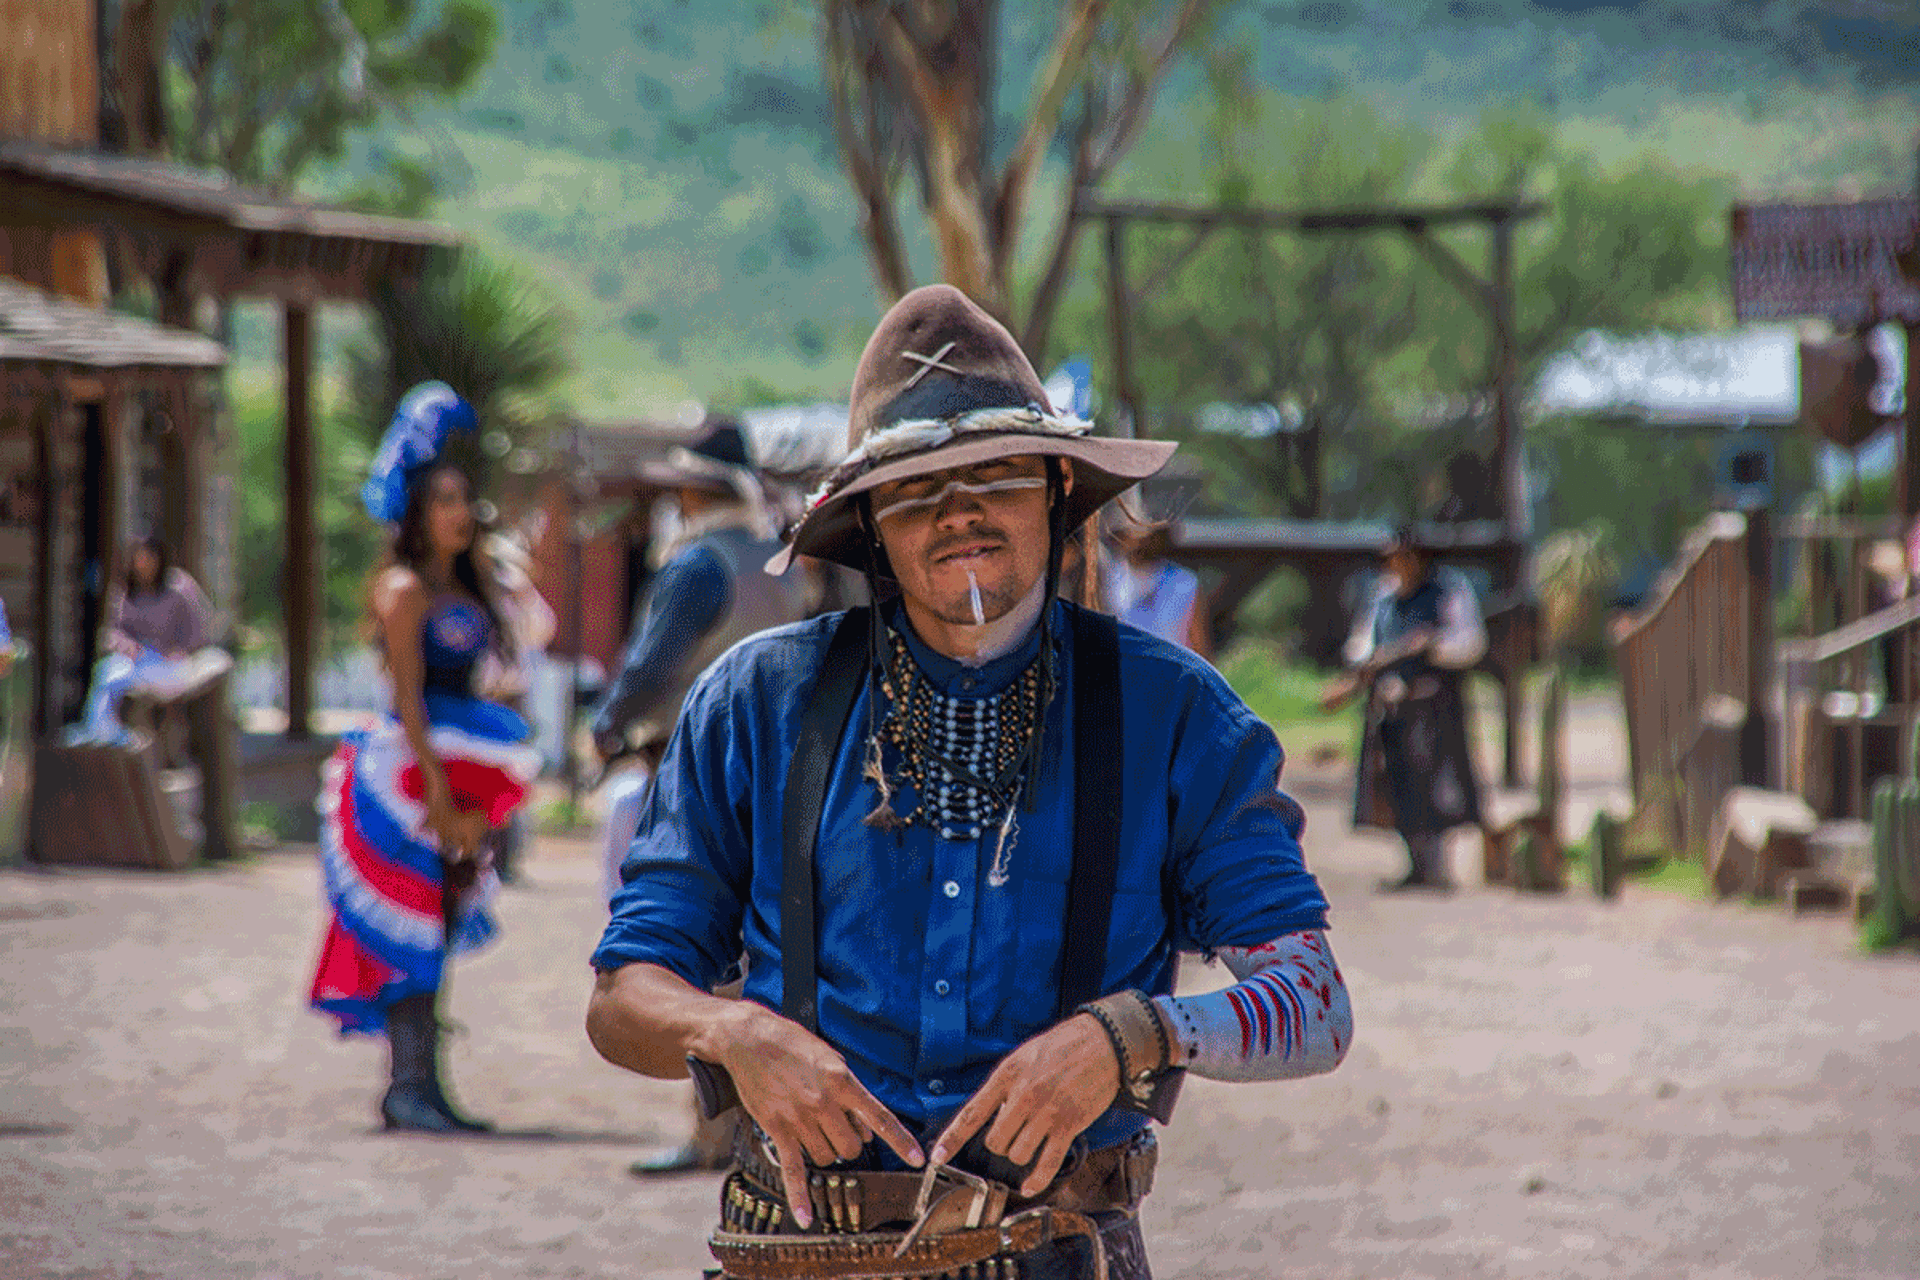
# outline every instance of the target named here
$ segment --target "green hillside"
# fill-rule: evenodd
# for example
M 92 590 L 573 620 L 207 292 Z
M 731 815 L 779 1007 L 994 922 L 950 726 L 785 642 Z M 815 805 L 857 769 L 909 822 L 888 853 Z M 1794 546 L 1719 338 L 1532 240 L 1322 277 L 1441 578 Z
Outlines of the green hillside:
M 597 417 L 648 411 L 690 397 L 726 404 L 840 393 L 876 307 L 850 200 L 837 166 L 806 5 L 700 5 L 681 0 L 503 0 L 503 46 L 483 82 L 460 108 L 382 129 L 328 185 L 344 187 L 392 152 L 431 162 L 444 183 L 438 217 L 539 273 L 580 318 L 580 370 L 566 391 L 580 412 Z M 1255 83 L 1271 94 L 1310 100 L 1341 94 L 1443 139 L 1464 137 L 1485 108 L 1523 104 L 1549 114 L 1566 144 L 1615 166 L 1652 152 L 1680 169 L 1727 177 L 1730 189 L 1759 196 L 1876 192 L 1912 182 L 1920 24 L 1899 6 L 1636 3 L 1373 3 L 1243 4 L 1220 38 L 1248 48 Z M 1141 192 L 1201 198 L 1211 175 L 1200 122 L 1206 101 L 1202 74 L 1190 66 L 1170 83 L 1153 126 L 1115 186 Z M 1053 4 L 1008 3 L 1010 104 L 1017 108 L 1026 70 L 1051 33 Z M 268 356 L 264 329 L 242 328 L 244 355 Z M 929 258 L 923 241 L 913 247 L 925 278 Z

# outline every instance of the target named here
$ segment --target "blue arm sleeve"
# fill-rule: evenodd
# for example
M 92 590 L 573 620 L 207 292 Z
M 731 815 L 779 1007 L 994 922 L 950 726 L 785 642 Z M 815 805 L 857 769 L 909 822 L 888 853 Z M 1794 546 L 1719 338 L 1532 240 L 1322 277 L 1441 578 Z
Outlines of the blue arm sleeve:
M 622 866 L 623 886 L 612 899 L 612 917 L 592 958 L 593 967 L 605 973 L 633 963 L 652 963 L 667 968 L 700 990 L 708 990 L 740 955 L 742 920 L 751 876 L 750 803 L 751 712 L 756 700 L 737 686 L 737 675 L 724 659 L 703 675 L 689 696 L 656 774 L 636 837 Z
M 1171 766 L 1173 806 L 1171 827 L 1177 943 L 1184 949 L 1256 946 L 1287 933 L 1325 928 L 1328 903 L 1315 877 L 1307 870 L 1301 845 L 1305 815 L 1295 800 L 1276 789 L 1284 757 L 1276 735 L 1209 669 L 1187 703 Z
M 650 711 L 676 671 L 722 617 L 732 598 L 731 582 L 718 556 L 707 548 L 695 546 L 662 568 L 637 616 L 618 674 L 593 715 L 592 728 L 596 737 L 619 733 Z

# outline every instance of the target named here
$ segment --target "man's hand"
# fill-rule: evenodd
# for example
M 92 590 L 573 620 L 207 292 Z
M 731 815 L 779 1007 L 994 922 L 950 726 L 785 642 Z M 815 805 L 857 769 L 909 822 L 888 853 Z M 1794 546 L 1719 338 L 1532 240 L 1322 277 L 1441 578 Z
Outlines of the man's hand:
M 626 738 L 624 732 L 616 732 L 609 730 L 596 728 L 591 735 L 593 749 L 602 763 L 613 758 L 626 746 Z
M 806 1162 L 823 1165 L 859 1156 L 869 1138 L 878 1137 L 911 1165 L 919 1167 L 926 1157 L 900 1121 L 862 1086 L 838 1052 L 794 1022 L 748 1001 L 735 1004 L 715 1060 L 730 1073 L 745 1109 L 772 1141 L 781 1171 L 785 1195 L 799 1226 L 811 1225 Z
M 1024 1197 L 1036 1196 L 1054 1180 L 1074 1139 L 1111 1107 L 1120 1089 L 1120 1070 L 1113 1047 L 1099 1023 L 1090 1014 L 1076 1014 L 1021 1046 L 1001 1061 L 978 1092 L 962 1107 L 935 1144 L 932 1160 L 945 1164 L 989 1121 L 984 1145 L 1018 1165 L 1033 1165 L 1019 1192 Z

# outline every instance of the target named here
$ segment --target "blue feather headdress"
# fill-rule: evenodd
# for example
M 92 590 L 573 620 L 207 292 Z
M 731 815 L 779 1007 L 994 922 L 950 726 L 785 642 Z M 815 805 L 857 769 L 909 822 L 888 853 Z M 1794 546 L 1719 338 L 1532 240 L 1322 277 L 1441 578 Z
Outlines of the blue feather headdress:
M 366 509 L 375 520 L 396 524 L 406 512 L 411 482 L 438 459 L 451 433 L 477 430 L 477 418 L 473 407 L 445 382 L 434 381 L 417 384 L 402 397 L 382 439 L 361 494 Z

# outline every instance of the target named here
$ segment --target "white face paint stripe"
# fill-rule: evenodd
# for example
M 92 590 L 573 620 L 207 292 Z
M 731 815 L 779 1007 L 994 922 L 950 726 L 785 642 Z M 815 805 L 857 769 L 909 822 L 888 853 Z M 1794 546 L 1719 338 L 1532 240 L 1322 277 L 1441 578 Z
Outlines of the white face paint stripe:
M 956 492 L 979 496 L 1013 491 L 1044 488 L 1046 482 L 1044 477 L 1017 477 L 1004 480 L 976 483 L 951 480 L 935 493 L 920 497 L 900 499 L 877 508 L 873 518 L 878 521 L 924 509 L 936 509 Z

